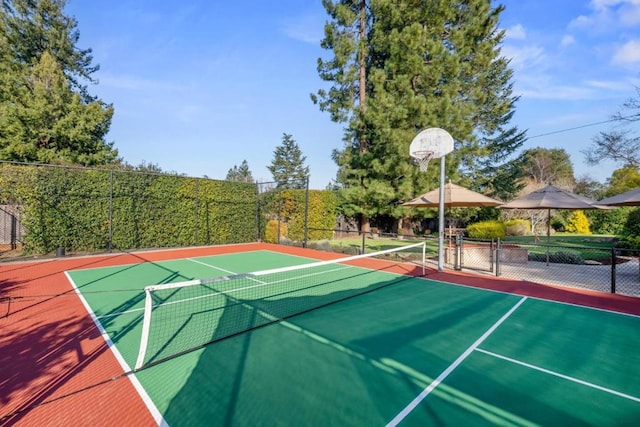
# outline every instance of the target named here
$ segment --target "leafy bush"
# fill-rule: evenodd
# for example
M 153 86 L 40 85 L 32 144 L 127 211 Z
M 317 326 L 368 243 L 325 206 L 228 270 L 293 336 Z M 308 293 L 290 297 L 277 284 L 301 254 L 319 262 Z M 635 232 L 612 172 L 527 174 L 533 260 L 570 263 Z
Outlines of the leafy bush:
M 615 243 L 615 247 L 621 249 L 629 249 L 636 250 L 640 250 L 640 236 L 625 236 Z
M 626 239 L 640 236 L 640 207 L 630 212 L 625 223 L 621 234 Z
M 506 235 L 506 227 L 504 222 L 494 220 L 492 221 L 488 221 L 480 222 L 473 224 L 469 225 L 466 229 L 469 237 L 474 238 L 483 239 L 504 238 Z
M 621 235 L 623 231 L 625 223 L 630 213 L 635 208 L 629 207 L 618 207 L 620 208 L 603 210 L 599 209 L 592 209 L 585 212 L 585 214 L 590 221 L 590 227 L 592 232 L 596 234 Z
M 512 219 L 505 222 L 506 232 L 506 236 L 523 236 L 527 235 L 531 233 L 531 224 L 529 220 L 523 219 Z
M 585 214 L 583 210 L 577 210 L 572 212 L 568 219 L 566 223 L 565 229 L 567 232 L 581 234 L 591 234 L 589 223 L 588 219 Z

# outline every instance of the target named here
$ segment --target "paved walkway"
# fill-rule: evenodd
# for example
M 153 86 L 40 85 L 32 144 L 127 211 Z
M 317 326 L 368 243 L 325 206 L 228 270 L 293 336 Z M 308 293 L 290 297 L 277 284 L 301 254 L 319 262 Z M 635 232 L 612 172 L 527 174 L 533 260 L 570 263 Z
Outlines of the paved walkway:
M 502 263 L 500 277 L 524 280 L 538 283 L 572 287 L 593 290 L 608 293 L 612 293 L 612 265 L 584 265 L 549 263 L 529 261 L 525 263 Z M 620 263 L 615 266 L 615 293 L 625 295 L 640 297 L 640 267 L 637 258 L 631 258 L 626 262 Z M 490 265 L 486 262 L 475 265 L 466 264 L 463 271 L 475 274 L 496 276 L 495 271 L 490 271 Z M 453 268 L 453 265 L 446 265 L 447 268 Z

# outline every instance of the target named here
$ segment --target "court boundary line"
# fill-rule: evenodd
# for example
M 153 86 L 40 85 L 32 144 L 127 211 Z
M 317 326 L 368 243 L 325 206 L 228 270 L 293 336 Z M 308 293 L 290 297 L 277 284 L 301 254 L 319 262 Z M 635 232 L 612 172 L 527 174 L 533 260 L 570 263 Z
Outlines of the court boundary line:
M 229 270 L 204 262 L 192 257 L 188 258 L 186 258 L 186 260 L 214 269 L 230 275 L 237 274 Z M 201 258 L 205 258 L 207 257 L 203 257 Z
M 505 321 L 529 298 L 525 295 L 472 344 L 416 397 L 391 420 L 386 425 L 390 427 L 396 426 L 401 422 L 440 384 L 475 350 Z
M 139 396 L 155 421 L 158 426 L 168 426 L 168 424 L 136 376 L 129 366 L 126 361 L 113 342 L 104 328 L 96 315 L 67 271 L 64 273 L 94 324 L 97 328 L 101 336 L 114 356 L 127 377 L 128 377 Z
M 525 362 L 502 355 L 479 348 L 476 348 L 475 351 L 515 364 L 554 376 L 585 386 L 599 390 L 620 397 L 640 403 L 640 397 L 637 397 L 624 393 L 580 379 L 563 374 Z
M 629 313 L 621 311 L 588 305 L 557 300 L 535 296 L 529 295 L 524 295 L 517 293 L 504 290 L 499 290 L 466 284 L 451 282 L 445 280 L 429 278 L 428 276 L 413 276 L 417 279 L 430 281 L 448 285 L 474 289 L 502 294 L 504 295 L 519 296 L 526 297 L 535 300 L 565 305 L 580 308 L 627 316 L 636 318 L 640 318 L 640 314 Z M 640 298 L 636 297 L 628 297 L 631 298 L 637 298 L 640 303 Z M 549 286 L 544 284 L 539 284 L 543 286 Z M 607 296 L 612 294 L 603 294 Z
M 96 267 L 90 267 L 73 269 L 73 271 L 79 271 L 106 268 L 134 266 L 146 263 L 168 262 L 184 260 L 195 257 L 191 256 L 157 260 L 148 260 L 142 257 L 142 254 L 148 254 L 174 252 L 186 251 L 198 249 L 218 248 L 222 248 L 226 246 L 233 246 L 252 245 L 257 242 L 250 243 L 236 243 L 215 245 L 173 248 L 169 248 L 129 251 L 125 251 L 99 254 L 79 255 L 74 255 L 72 259 L 80 259 L 103 258 L 107 259 L 120 257 L 125 255 L 143 258 L 145 262 L 132 262 Z M 212 256 L 236 254 L 237 253 L 250 253 L 254 252 L 271 251 L 268 249 L 257 248 L 245 251 L 231 252 L 226 252 L 214 254 L 201 255 L 194 258 L 203 258 Z M 27 264 L 44 262 L 40 259 L 38 260 L 29 260 L 1 263 L 6 265 L 15 264 Z M 65 262 L 72 258 L 68 258 L 54 258 L 46 259 L 46 261 Z

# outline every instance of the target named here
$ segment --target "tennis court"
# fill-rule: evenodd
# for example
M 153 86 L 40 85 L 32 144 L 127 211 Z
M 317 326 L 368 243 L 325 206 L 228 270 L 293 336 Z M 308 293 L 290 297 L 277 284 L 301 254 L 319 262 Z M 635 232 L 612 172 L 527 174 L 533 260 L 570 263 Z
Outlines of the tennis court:
M 317 260 L 309 250 L 295 254 L 263 249 L 135 263 L 115 263 L 95 268 L 93 263 L 68 269 L 64 273 L 106 339 L 123 372 L 133 371 L 138 362 L 140 369 L 126 376 L 137 392 L 127 399 L 143 401 L 156 423 L 184 425 L 637 425 L 640 414 L 640 316 L 451 283 L 446 274 L 423 274 L 417 261 L 358 259 L 348 263 L 318 265 L 319 270 L 295 269 L 284 279 L 267 274 L 249 275 L 245 273 L 309 264 Z M 152 284 L 165 293 L 155 297 L 145 356 L 140 353 L 146 299 L 143 289 Z M 172 284 L 191 280 L 195 285 L 177 289 Z M 179 294 L 194 289 L 206 289 L 205 295 Z M 168 316 L 162 315 L 161 303 L 170 308 Z M 462 276 L 451 281 L 474 281 Z M 219 302 L 199 305 L 202 300 Z

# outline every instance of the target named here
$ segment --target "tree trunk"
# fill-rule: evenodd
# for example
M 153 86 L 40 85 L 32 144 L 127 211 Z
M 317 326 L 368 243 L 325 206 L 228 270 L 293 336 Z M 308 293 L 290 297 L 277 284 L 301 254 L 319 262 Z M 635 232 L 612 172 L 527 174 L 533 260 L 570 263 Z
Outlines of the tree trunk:
M 368 216 L 363 213 L 360 213 L 358 218 L 360 225 L 360 231 L 363 233 L 369 233 L 371 230 L 370 225 L 370 221 L 368 217 Z

